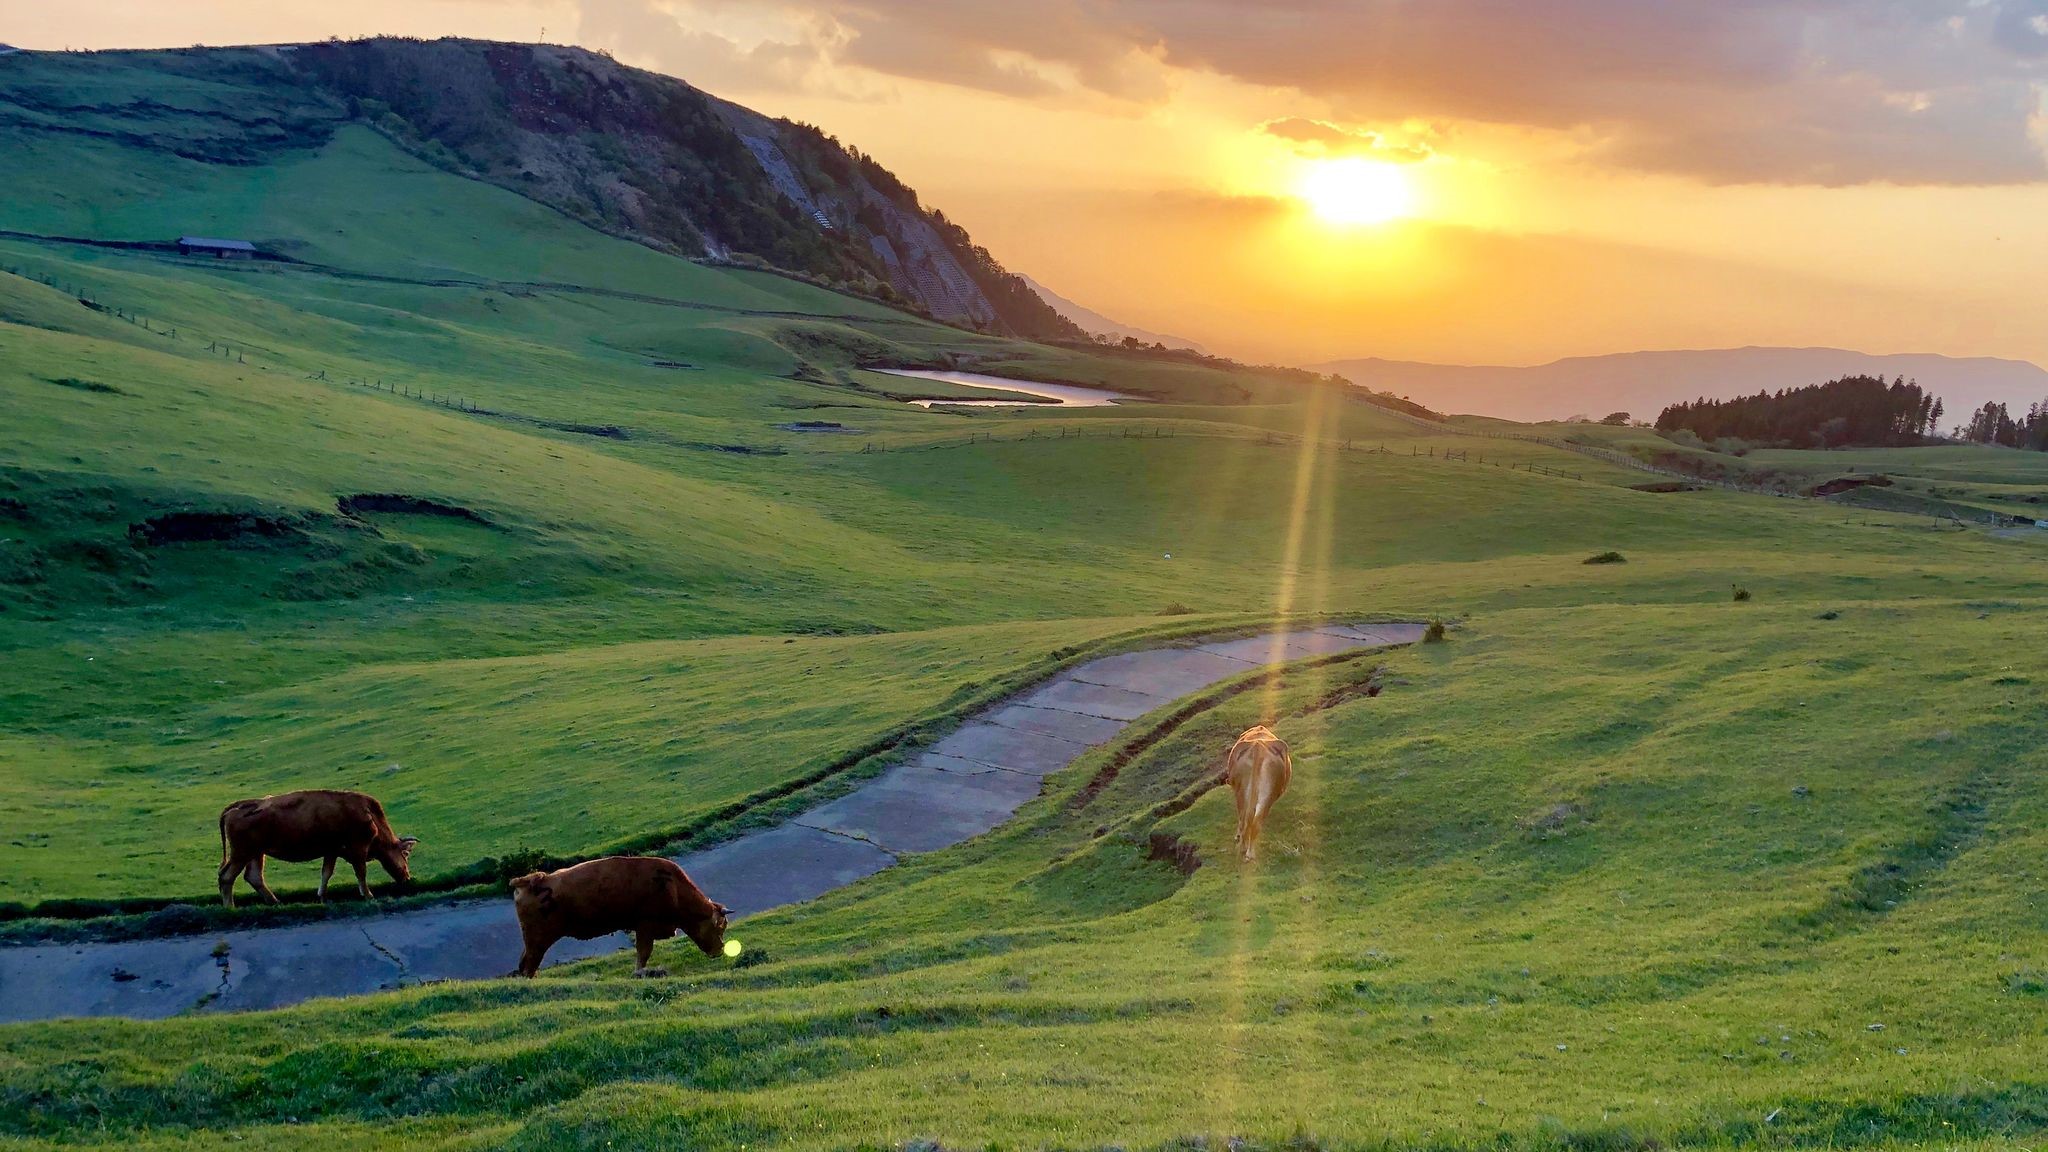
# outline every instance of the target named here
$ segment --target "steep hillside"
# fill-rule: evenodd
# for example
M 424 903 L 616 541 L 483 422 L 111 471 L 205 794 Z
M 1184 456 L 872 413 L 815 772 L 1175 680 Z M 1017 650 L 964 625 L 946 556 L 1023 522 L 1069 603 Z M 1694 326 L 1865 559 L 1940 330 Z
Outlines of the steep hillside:
M 73 184 L 55 196 L 95 211 L 107 200 L 94 180 L 119 173 L 121 162 L 81 165 L 55 153 L 91 153 L 96 146 L 229 168 L 279 164 L 324 147 L 347 125 L 364 125 L 437 167 L 504 187 L 602 230 L 677 254 L 791 271 L 985 331 L 1035 337 L 1071 337 L 1080 333 L 959 228 L 873 160 L 806 126 L 769 118 L 707 95 L 676 79 L 629 68 L 581 49 L 454 40 L 430 42 L 382 39 L 273 47 L 78 54 L 17 53 L 0 66 L 0 135 L 12 154 L 40 157 L 44 173 L 63 172 Z M 37 232 L 36 222 L 0 217 L 0 227 Z
M 1992 399 L 2022 408 L 2048 394 L 2048 371 L 2028 362 L 1981 357 L 1960 358 L 1929 354 L 1870 354 L 1834 348 L 1745 347 L 1736 349 L 1651 351 L 1568 358 L 1537 366 L 1465 366 L 1361 358 L 1333 361 L 1315 366 L 1374 389 L 1400 394 L 1440 411 L 1481 414 L 1512 420 L 1555 420 L 1582 413 L 1596 419 L 1617 409 L 1650 420 L 1668 404 L 1702 397 L 1717 399 L 1814 384 L 1847 375 L 1906 376 L 1944 399 L 1951 414 L 1965 413 Z

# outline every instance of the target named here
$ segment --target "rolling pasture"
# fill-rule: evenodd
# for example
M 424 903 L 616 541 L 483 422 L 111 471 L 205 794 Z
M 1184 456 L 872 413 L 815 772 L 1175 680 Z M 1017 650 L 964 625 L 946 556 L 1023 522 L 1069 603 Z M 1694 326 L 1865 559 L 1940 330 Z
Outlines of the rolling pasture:
M 0 888 L 13 938 L 136 927 L 106 914 L 206 896 L 221 804 L 288 786 L 364 787 L 383 796 L 430 884 L 490 875 L 481 861 L 578 856 L 736 825 L 792 784 L 830 780 L 891 731 L 939 735 L 955 710 L 1087 646 L 1338 613 L 1450 618 L 1448 642 L 1305 669 L 1089 753 L 998 830 L 801 905 L 741 921 L 738 963 L 663 944 L 669 980 L 631 981 L 617 956 L 511 981 L 435 985 L 266 1013 L 0 1027 L 0 1135 L 24 1148 L 849 1148 L 1349 1147 L 2038 1146 L 2048 1128 L 2048 790 L 2042 785 L 2048 545 L 1827 501 L 1634 489 L 1655 476 L 1547 444 L 1424 427 L 1300 376 L 1025 342 L 962 331 L 780 276 L 675 260 L 416 160 L 364 128 L 242 167 L 70 142 L 11 129 L 69 182 L 0 188 L 0 229 L 103 240 L 247 234 L 304 262 L 223 264 L 32 238 L 0 243 Z M 893 399 L 870 365 L 950 363 L 1143 395 L 1118 408 L 920 409 Z M 1262 720 L 1295 745 L 1296 775 L 1253 868 L 1230 863 L 1228 795 L 1203 787 L 1235 733 Z M 1929 480 L 1983 485 L 2039 482 L 1986 455 L 1913 457 Z M 316 869 L 276 864 L 270 883 L 303 894 Z

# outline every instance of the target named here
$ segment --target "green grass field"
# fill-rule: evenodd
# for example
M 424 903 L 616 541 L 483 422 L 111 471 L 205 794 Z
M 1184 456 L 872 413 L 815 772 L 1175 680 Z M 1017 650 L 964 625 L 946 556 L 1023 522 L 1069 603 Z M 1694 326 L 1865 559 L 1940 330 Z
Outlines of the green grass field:
M 365 129 L 235 166 L 12 128 L 24 178 L 0 188 L 0 230 L 106 239 L 249 234 L 323 268 L 220 264 L 55 242 L 0 240 L 0 488 L 0 903 L 202 898 L 212 887 L 220 805 L 290 786 L 361 786 L 382 795 L 428 880 L 531 851 L 571 857 L 689 832 L 803 782 L 840 783 L 877 739 L 945 716 L 1092 643 L 1325 612 L 1458 618 L 1448 643 L 1310 669 L 1224 700 L 1134 756 L 1094 751 L 998 831 L 743 925 L 744 966 L 662 946 L 673 979 L 635 982 L 615 957 L 514 981 L 445 985 L 254 1015 L 0 1026 L 0 1140 L 25 1148 L 791 1148 L 1287 1148 L 2038 1147 L 2048 1136 L 2048 788 L 2042 784 L 2048 544 L 1827 501 L 1633 489 L 1657 476 L 1534 440 L 1560 431 L 1475 421 L 1431 429 L 1295 377 L 977 336 L 777 276 L 693 264 L 591 232 L 541 207 L 416 161 Z M 981 371 L 1116 387 L 1148 400 L 1109 409 L 919 410 L 865 366 L 952 359 Z M 1266 719 L 1295 745 L 1298 771 L 1255 868 L 1230 863 L 1228 797 L 1200 788 L 1237 730 Z M 1853 468 L 2021 500 L 2043 482 L 2028 453 L 1929 448 L 1898 453 L 1752 454 L 1737 464 L 1825 477 Z M 1624 454 L 1644 432 L 1592 430 Z M 203 106 L 197 81 L 164 97 Z

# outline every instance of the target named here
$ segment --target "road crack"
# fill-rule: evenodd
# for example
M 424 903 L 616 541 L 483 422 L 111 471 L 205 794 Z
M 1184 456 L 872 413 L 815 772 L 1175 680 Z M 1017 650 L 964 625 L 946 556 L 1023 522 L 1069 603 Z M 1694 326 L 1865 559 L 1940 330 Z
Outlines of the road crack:
M 401 955 L 379 943 L 370 934 L 366 926 L 360 929 L 370 947 L 394 965 L 398 971 L 398 981 L 401 985 L 411 978 L 407 964 Z

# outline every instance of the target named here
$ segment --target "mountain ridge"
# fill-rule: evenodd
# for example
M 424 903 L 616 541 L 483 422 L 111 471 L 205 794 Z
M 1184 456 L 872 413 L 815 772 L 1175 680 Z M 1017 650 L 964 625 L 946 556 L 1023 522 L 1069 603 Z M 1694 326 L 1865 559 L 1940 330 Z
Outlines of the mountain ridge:
M 1160 344 L 1170 348 L 1184 349 L 1207 355 L 1209 350 L 1199 342 L 1184 337 L 1156 332 L 1123 323 L 1054 291 L 1028 274 L 1019 273 L 1020 278 L 1037 294 L 1062 315 L 1088 333 L 1117 340 L 1129 338 L 1148 344 Z
M 1845 375 L 1905 376 L 1944 398 L 1948 415 L 1956 420 L 1990 400 L 2021 407 L 2048 395 L 2048 370 L 2027 361 L 1992 357 L 1954 357 L 1931 353 L 1867 353 L 1841 348 L 1749 345 L 1734 348 L 1646 350 L 1565 358 L 1530 366 L 1440 364 L 1369 357 L 1332 360 L 1309 367 L 1340 375 L 1357 385 L 1402 395 L 1440 411 L 1479 414 L 1519 420 L 1553 420 L 1575 415 L 1599 416 L 1625 410 L 1638 419 L 1653 419 L 1666 405 L 1700 398 L 1719 399 L 1816 383 Z
M 771 117 L 701 91 L 680 79 L 629 67 L 582 48 L 461 39 L 371 39 L 298 44 L 81 53 L 16 52 L 0 68 L 0 127 L 49 137 L 85 136 L 225 166 L 258 164 L 322 145 L 347 123 L 366 125 L 422 159 L 467 178 L 506 188 L 602 231 L 683 257 L 794 272 L 840 289 L 915 308 L 943 321 L 995 334 L 1073 339 L 1083 333 L 879 162 L 809 125 Z

